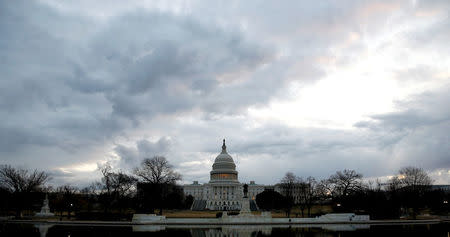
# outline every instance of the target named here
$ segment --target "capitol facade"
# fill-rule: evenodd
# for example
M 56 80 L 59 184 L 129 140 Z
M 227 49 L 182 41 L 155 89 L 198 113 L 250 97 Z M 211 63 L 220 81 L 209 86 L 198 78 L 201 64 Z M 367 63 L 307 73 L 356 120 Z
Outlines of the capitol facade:
M 243 199 L 244 201 L 243 184 L 239 182 L 235 164 L 232 157 L 228 154 L 224 138 L 221 153 L 215 158 L 210 175 L 210 181 L 204 184 L 200 184 L 196 181 L 188 185 L 184 185 L 183 188 L 185 195 L 190 195 L 194 197 L 194 201 L 191 208 L 193 210 L 241 210 Z M 254 181 L 250 181 L 248 188 L 248 199 L 250 203 L 250 208 L 253 210 L 257 209 L 255 200 L 256 196 L 270 186 L 261 185 L 257 185 Z

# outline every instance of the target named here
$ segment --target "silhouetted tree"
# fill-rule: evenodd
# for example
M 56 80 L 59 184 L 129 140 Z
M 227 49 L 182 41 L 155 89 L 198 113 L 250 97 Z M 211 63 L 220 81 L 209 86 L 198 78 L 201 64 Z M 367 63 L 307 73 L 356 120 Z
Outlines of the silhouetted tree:
M 448 216 L 449 216 L 450 212 L 448 202 L 450 199 L 450 193 L 445 191 L 441 189 L 437 189 L 433 190 L 430 190 L 426 192 L 425 192 L 424 196 L 425 204 L 431 210 L 433 214 Z
M 5 188 L 12 192 L 19 192 L 26 193 L 39 190 L 43 184 L 44 184 L 50 179 L 48 174 L 46 172 L 34 170 L 35 171 L 30 172 L 24 169 L 17 169 L 12 167 L 8 165 L 2 165 L 0 168 L 0 185 Z
M 107 213 L 112 206 L 115 205 L 119 208 L 120 214 L 122 211 L 124 198 L 130 195 L 137 181 L 137 179 L 120 171 L 116 172 L 112 172 L 112 167 L 108 163 L 103 166 L 99 168 L 103 176 L 101 182 L 102 193 L 100 195 L 104 208 L 104 212 Z
M 298 195 L 299 199 L 298 201 L 302 214 L 302 218 L 304 215 L 304 211 L 306 208 L 308 212 L 308 216 L 310 216 L 311 210 L 311 208 L 314 202 L 317 198 L 317 184 L 316 179 L 310 176 L 306 180 L 300 179 L 299 182 Z
M 259 208 L 263 210 L 268 210 L 280 209 L 285 208 L 284 204 L 286 199 L 284 196 L 277 192 L 271 189 L 267 190 L 265 190 L 257 195 L 256 196 L 256 202 Z
M 321 202 L 326 202 L 331 200 L 332 198 L 333 200 L 333 186 L 329 181 L 328 179 L 323 179 L 317 183 L 316 193 L 317 197 L 317 199 L 321 200 Z
M 190 209 L 194 201 L 194 197 L 192 195 L 188 195 L 185 197 L 184 204 L 184 209 Z
M 140 167 L 135 168 L 134 173 L 139 177 L 142 182 L 138 187 L 138 195 L 143 205 L 140 209 L 154 211 L 155 208 L 159 208 L 159 214 L 162 215 L 162 209 L 167 206 L 165 201 L 167 197 L 178 190 L 175 182 L 181 180 L 181 175 L 173 170 L 173 166 L 169 163 L 165 157 L 161 156 L 155 156 L 152 158 L 147 158 L 143 160 Z
M 137 211 L 139 212 L 154 213 L 156 209 L 159 209 L 159 213 L 161 216 L 163 208 L 167 208 L 171 209 L 176 208 L 176 209 L 184 207 L 184 203 L 185 198 L 182 189 L 178 185 L 174 184 L 166 184 L 144 183 L 137 183 L 137 198 L 138 202 Z
M 158 184 L 162 184 L 167 183 L 172 184 L 177 181 L 181 180 L 181 175 L 173 170 L 173 166 L 169 164 L 166 158 L 162 156 L 155 156 L 151 159 L 147 158 L 143 160 L 140 167 L 135 168 L 134 173 L 145 182 Z
M 12 200 L 11 193 L 5 188 L 1 186 L 0 187 L 0 215 L 5 216 L 9 215 L 8 210 L 9 212 L 12 205 Z
M 60 212 L 60 216 L 62 217 L 63 213 L 63 211 L 66 211 L 69 219 L 70 219 L 76 199 L 75 200 L 75 195 L 78 190 L 76 187 L 69 185 L 65 185 L 58 187 L 56 190 L 56 197 L 54 203 L 54 207 L 56 210 Z
M 401 181 L 398 176 L 395 176 L 390 179 L 389 178 L 387 185 L 388 183 L 387 189 L 388 191 L 395 192 L 399 191 L 402 187 L 402 185 Z
M 428 189 L 432 183 L 432 180 L 424 170 L 420 168 L 412 167 L 405 167 L 401 169 L 400 169 L 397 177 L 399 178 L 400 182 L 403 187 L 407 187 L 409 189 L 422 192 Z
M 39 191 L 44 184 L 50 179 L 49 175 L 45 172 L 36 170 L 30 172 L 29 170 L 15 168 L 8 165 L 2 165 L 0 168 L 0 185 L 5 189 L 11 192 L 16 208 L 16 216 L 18 217 L 22 216 L 22 211 L 25 206 L 30 204 L 30 193 L 33 192 Z
M 334 198 L 335 197 L 344 197 L 352 193 L 360 191 L 363 187 L 362 178 L 362 174 L 355 172 L 357 171 L 351 170 L 346 170 L 346 169 L 342 171 L 337 171 L 335 174 L 331 175 L 328 181 L 331 186 L 330 185 L 330 190 Z
M 397 176 L 393 177 L 390 181 L 390 190 L 395 188 L 400 189 L 400 193 L 403 204 L 406 208 L 406 212 L 410 208 L 412 208 L 412 217 L 416 218 L 418 212 L 419 206 L 423 206 L 424 202 L 424 197 L 425 193 L 429 190 L 432 183 L 432 179 L 428 175 L 423 169 L 414 167 L 405 167 L 400 169 Z
M 177 185 L 173 184 L 175 185 L 170 185 L 170 187 L 167 193 L 167 195 L 163 200 L 163 204 L 164 208 L 171 209 L 180 209 L 184 208 L 184 204 L 185 196 L 183 191 L 181 187 Z
M 85 197 L 86 206 L 88 214 L 92 212 L 94 204 L 98 201 L 98 197 L 101 192 L 101 183 L 97 182 L 93 182 L 88 186 L 81 189 L 80 191 Z
M 281 193 L 284 195 L 285 199 L 285 206 L 286 214 L 289 218 L 292 209 L 295 203 L 295 192 L 296 190 L 299 186 L 299 178 L 291 172 L 287 172 L 280 182 Z

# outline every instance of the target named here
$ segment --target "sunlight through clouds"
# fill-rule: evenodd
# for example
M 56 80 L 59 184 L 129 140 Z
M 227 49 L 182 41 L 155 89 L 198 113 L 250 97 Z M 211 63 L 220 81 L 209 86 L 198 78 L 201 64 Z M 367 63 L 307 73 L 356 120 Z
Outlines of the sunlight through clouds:
M 115 169 L 130 172 L 144 159 L 156 155 L 166 156 L 187 183 L 207 177 L 212 162 L 223 138 L 227 139 L 230 152 L 237 158 L 242 178 L 257 177 L 256 183 L 275 183 L 287 169 L 299 175 L 325 177 L 339 169 L 350 168 L 363 172 L 368 177 L 389 177 L 406 165 L 420 166 L 433 174 L 440 183 L 450 182 L 445 172 L 449 170 L 450 96 L 450 40 L 449 1 L 328 1 L 319 3 L 308 1 L 216 1 L 126 1 L 95 1 L 19 0 L 0 3 L 0 56 L 3 60 L 0 69 L 4 80 L 0 80 L 0 163 L 50 170 L 54 173 L 56 183 L 80 181 L 86 184 L 98 177 L 97 164 L 111 162 Z

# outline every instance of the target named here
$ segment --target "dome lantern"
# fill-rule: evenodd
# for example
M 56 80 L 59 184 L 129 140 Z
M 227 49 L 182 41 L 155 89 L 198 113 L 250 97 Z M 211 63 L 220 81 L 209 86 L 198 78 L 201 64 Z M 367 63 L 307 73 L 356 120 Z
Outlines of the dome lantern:
M 226 149 L 225 140 L 226 139 L 223 139 L 222 152 L 220 153 L 227 153 Z

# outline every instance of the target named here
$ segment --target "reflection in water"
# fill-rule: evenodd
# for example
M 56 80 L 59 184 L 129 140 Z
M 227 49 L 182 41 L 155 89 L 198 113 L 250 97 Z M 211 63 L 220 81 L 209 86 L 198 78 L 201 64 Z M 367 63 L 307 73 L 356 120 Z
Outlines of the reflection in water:
M 40 237 L 46 237 L 49 229 L 50 228 L 55 225 L 51 224 L 36 224 L 34 225 L 37 229 L 38 228 L 40 235 Z
M 325 230 L 338 231 L 355 231 L 359 229 L 370 229 L 370 225 L 368 224 L 351 224 L 347 225 L 341 224 L 331 224 L 327 225 L 322 225 L 319 227 Z
M 135 232 L 156 232 L 165 230 L 165 226 L 159 225 L 133 225 L 132 227 L 132 231 Z
M 261 233 L 265 235 L 271 235 L 272 228 L 293 228 L 291 227 L 307 229 L 312 228 L 320 229 L 332 231 L 354 231 L 364 229 L 370 229 L 370 224 L 308 224 L 304 225 L 296 225 L 292 226 L 286 225 L 279 225 L 275 226 L 267 225 L 237 225 L 213 226 L 200 226 L 180 225 L 168 226 L 167 228 L 189 229 L 193 236 L 251 236 L 247 234 L 254 233 Z M 132 228 L 133 232 L 156 232 L 165 230 L 167 226 L 159 225 L 133 225 Z M 222 235 L 217 234 L 222 232 Z M 204 234 L 198 234 L 200 233 L 206 233 Z
M 220 228 L 214 229 L 191 229 L 191 233 L 192 237 L 243 237 L 258 236 L 259 233 L 263 234 L 270 237 L 272 231 L 272 227 L 268 226 L 250 226 L 240 225 L 238 226 L 224 226 Z
M 79 237 L 96 236 L 100 237 L 105 236 L 111 237 L 128 236 L 153 236 L 220 237 L 241 237 L 274 236 L 303 236 L 320 237 L 327 236 L 331 237 L 360 236 L 383 236 L 408 237 L 429 236 L 450 237 L 448 232 L 450 224 L 446 223 L 435 224 L 395 225 L 373 225 L 361 224 L 339 225 L 332 224 L 324 225 L 247 225 L 202 226 L 172 225 L 165 226 L 151 225 L 128 225 L 120 226 L 114 225 L 108 226 L 96 225 L 61 225 L 39 224 L 34 225 L 26 224 L 12 224 L 0 223 L 0 237 L 19 236 L 37 236 L 38 232 L 41 237 L 68 237 L 66 236 Z

